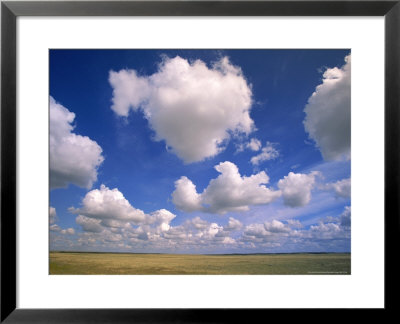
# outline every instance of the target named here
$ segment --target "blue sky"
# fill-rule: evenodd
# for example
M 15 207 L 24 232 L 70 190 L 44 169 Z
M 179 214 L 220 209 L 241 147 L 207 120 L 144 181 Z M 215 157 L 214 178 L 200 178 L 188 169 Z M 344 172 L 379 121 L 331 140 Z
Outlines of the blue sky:
M 350 50 L 50 50 L 50 250 L 59 250 L 184 253 L 336 252 L 350 251 L 350 96 L 351 62 Z

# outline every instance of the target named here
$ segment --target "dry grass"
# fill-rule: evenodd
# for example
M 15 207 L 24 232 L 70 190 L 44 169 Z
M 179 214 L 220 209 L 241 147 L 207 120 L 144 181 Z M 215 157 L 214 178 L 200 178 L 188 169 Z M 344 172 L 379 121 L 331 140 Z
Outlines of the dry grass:
M 130 275 L 177 274 L 252 274 L 350 274 L 350 254 L 260 254 L 238 255 L 207 255 L 149 254 L 92 253 L 50 252 L 50 274 L 126 274 Z

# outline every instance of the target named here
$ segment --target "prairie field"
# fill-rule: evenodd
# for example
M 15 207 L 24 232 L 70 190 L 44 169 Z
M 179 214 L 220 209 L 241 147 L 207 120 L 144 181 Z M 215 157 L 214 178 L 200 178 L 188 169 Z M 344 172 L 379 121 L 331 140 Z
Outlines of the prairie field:
M 311 253 L 287 254 L 238 254 L 216 255 L 181 254 L 143 254 L 64 252 L 50 252 L 49 269 L 49 274 L 82 275 L 117 275 L 121 274 L 130 275 L 186 275 L 218 275 L 253 274 L 257 275 L 276 274 L 322 275 L 343 274 L 351 274 L 350 253 L 327 253 L 315 254 Z

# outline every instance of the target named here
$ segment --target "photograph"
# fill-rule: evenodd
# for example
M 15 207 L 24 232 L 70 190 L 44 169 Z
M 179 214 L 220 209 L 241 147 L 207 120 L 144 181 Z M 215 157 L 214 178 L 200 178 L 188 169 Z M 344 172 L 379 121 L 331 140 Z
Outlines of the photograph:
M 67 49 L 49 48 L 49 111 L 49 275 L 351 275 L 351 49 L 218 49 Z

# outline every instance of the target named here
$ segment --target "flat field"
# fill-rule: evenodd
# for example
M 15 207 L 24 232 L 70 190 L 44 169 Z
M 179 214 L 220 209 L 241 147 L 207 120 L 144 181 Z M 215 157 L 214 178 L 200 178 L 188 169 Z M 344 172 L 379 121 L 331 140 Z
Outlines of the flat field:
M 351 270 L 350 253 L 296 254 L 258 254 L 230 255 L 206 255 L 184 254 L 133 254 L 111 253 L 50 252 L 50 274 L 100 275 L 107 274 L 116 275 L 120 274 L 133 275 L 149 275 L 164 274 L 169 275 L 173 274 L 180 275 L 189 274 L 204 275 L 208 274 L 212 275 L 223 274 L 227 275 L 242 274 L 256 274 L 260 275 L 269 274 L 308 274 L 312 275 L 327 274 L 350 274 Z

